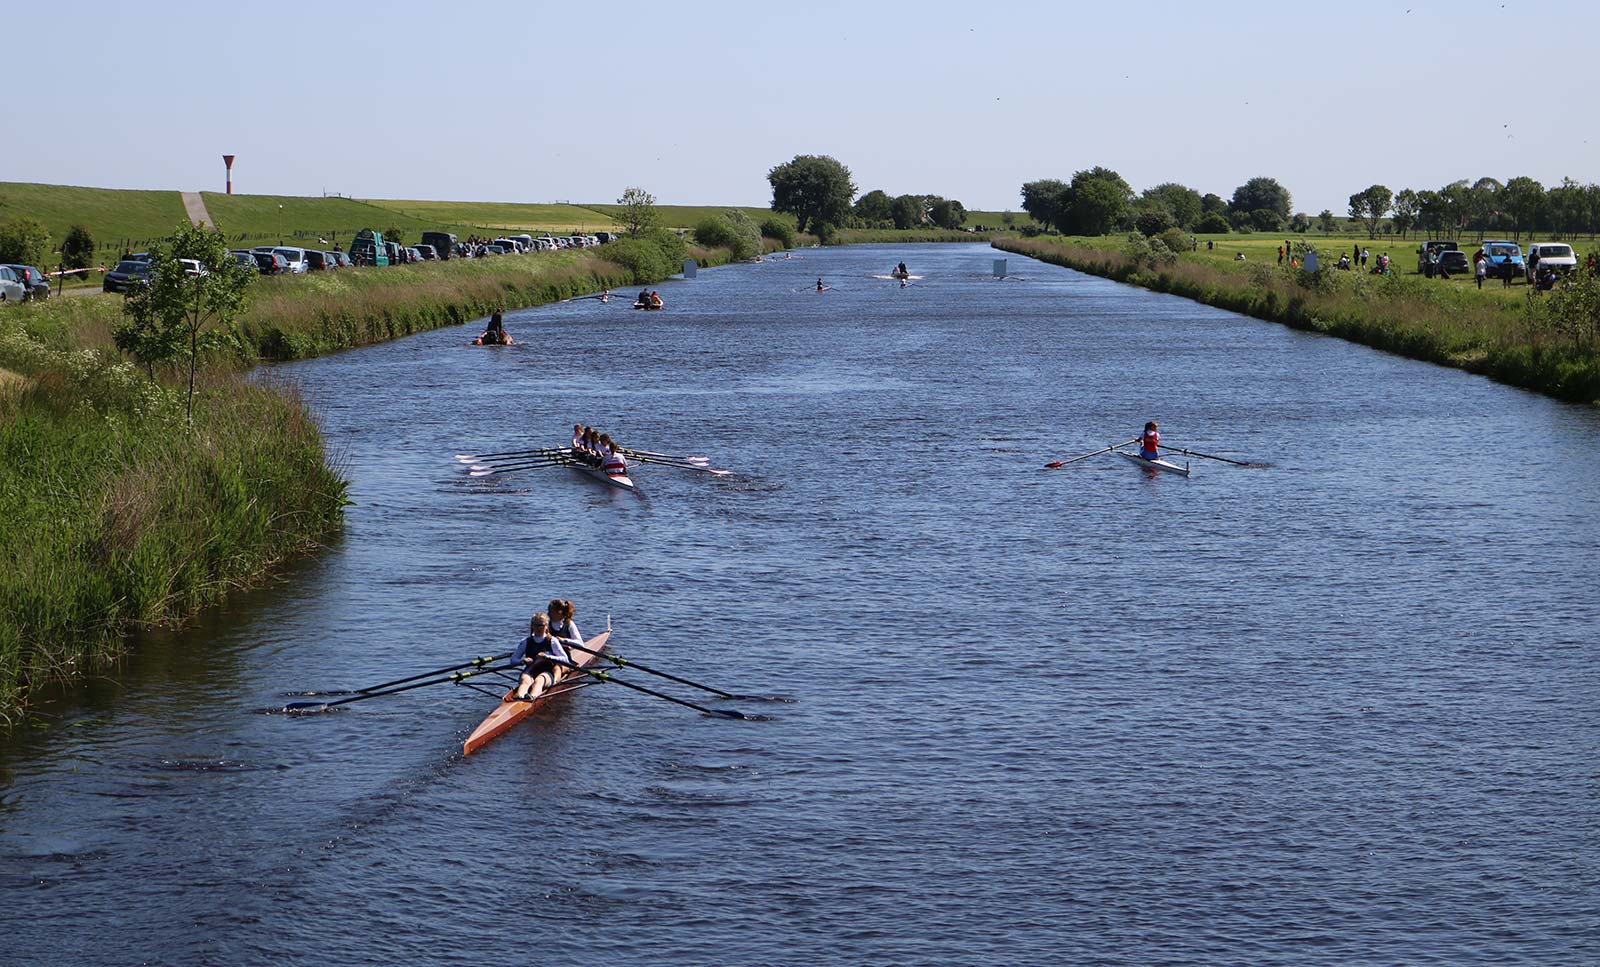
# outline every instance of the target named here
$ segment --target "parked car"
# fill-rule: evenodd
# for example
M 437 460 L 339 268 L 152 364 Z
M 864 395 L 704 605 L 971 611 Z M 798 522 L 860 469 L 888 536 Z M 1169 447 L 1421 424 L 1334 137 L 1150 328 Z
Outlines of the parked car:
M 414 245 L 414 250 L 418 252 L 421 259 L 426 261 L 437 260 L 439 257 L 431 245 L 424 244 Z
M 335 250 L 327 253 L 330 259 L 335 260 L 338 268 L 349 268 L 353 266 L 351 259 L 341 251 Z
M 271 251 L 259 252 L 251 252 L 257 261 L 258 267 L 261 273 L 267 275 L 274 275 L 283 274 L 289 272 L 287 260 L 280 254 Z
M 1438 270 L 1446 276 L 1458 274 L 1471 275 L 1473 268 L 1468 253 L 1458 250 L 1447 250 L 1439 253 Z
M 423 262 L 424 258 L 417 247 L 413 246 L 405 249 L 408 261 L 414 263 Z
M 313 250 L 305 250 L 304 254 L 307 267 L 307 271 L 323 271 L 329 268 L 327 261 L 327 255 L 325 252 Z
M 595 237 L 600 244 L 607 244 L 620 238 L 619 234 L 603 231 L 595 233 Z
M 151 261 L 151 253 L 147 252 L 140 252 L 138 253 L 133 253 L 124 257 L 124 261 L 138 261 L 147 263 Z
M 349 256 L 355 265 L 388 265 L 388 246 L 381 233 L 371 230 L 360 230 L 350 245 Z
M 1549 269 L 1560 275 L 1564 275 L 1576 269 L 1578 263 L 1574 252 L 1570 245 L 1562 243 L 1530 243 L 1526 254 L 1525 279 L 1530 282 L 1534 281 L 1535 273 L 1540 270 Z
M 24 302 L 27 297 L 27 290 L 20 278 L 9 265 L 0 265 L 0 302 Z
M 106 273 L 103 283 L 103 292 L 124 292 L 133 287 L 149 284 L 152 266 L 149 262 L 128 259 L 121 261 L 111 270 Z
M 392 265 L 404 264 L 404 256 L 399 245 L 396 243 L 388 241 L 384 241 L 382 245 L 387 256 L 387 264 Z
M 1429 257 L 1430 253 L 1459 250 L 1458 242 L 1451 240 L 1426 240 L 1419 245 L 1417 251 L 1417 270 L 1418 274 L 1424 274 L 1428 271 Z
M 439 231 L 426 231 L 421 234 L 420 242 L 431 246 L 441 260 L 448 260 L 455 249 L 458 241 L 457 236 L 451 233 Z
M 1507 240 L 1486 240 L 1481 243 L 1481 249 L 1488 258 L 1487 273 L 1488 278 L 1516 278 L 1525 275 L 1523 258 L 1520 246 L 1515 242 Z
M 261 268 L 254 252 L 243 250 L 230 250 L 230 256 L 239 264 L 247 266 L 260 272 Z
M 209 269 L 204 266 L 199 260 L 183 258 L 176 260 L 184 266 L 185 275 L 197 277 L 209 275 Z
M 491 244 L 485 247 L 486 254 L 491 255 L 500 255 L 507 254 L 508 250 L 503 246 L 496 244 Z
M 273 249 L 278 254 L 283 255 L 289 265 L 291 272 L 298 274 L 309 271 L 308 250 L 297 247 L 280 246 Z
M 22 264 L 8 264 L 7 267 L 15 274 L 25 290 L 25 299 L 49 299 L 51 292 L 51 285 L 49 279 L 42 271 L 35 267 Z

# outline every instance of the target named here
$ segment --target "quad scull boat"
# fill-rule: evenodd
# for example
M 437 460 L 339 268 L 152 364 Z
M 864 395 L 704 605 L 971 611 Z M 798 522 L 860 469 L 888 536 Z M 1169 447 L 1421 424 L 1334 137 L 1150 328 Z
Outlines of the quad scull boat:
M 516 700 L 514 687 L 509 689 L 499 705 L 476 727 L 463 744 L 463 755 L 469 755 L 503 734 L 528 717 L 537 708 L 553 698 L 583 686 L 589 678 L 577 670 L 557 667 L 554 672 L 556 679 L 551 688 L 533 700 Z M 585 650 L 571 649 L 571 663 L 581 668 L 585 668 L 599 661 L 611 633 L 609 618 L 606 631 L 586 640 Z

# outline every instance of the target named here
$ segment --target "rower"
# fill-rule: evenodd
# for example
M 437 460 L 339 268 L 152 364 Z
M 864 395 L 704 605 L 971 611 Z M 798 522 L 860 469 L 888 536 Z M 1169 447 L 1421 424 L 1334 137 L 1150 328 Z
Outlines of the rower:
M 582 458 L 589 464 L 598 466 L 600 462 L 600 433 L 594 427 L 590 427 L 585 430 Z
M 825 290 L 823 279 L 819 277 L 816 284 L 816 291 L 820 292 Z
M 547 612 L 550 617 L 549 634 L 567 648 L 580 647 L 585 643 L 574 621 L 575 605 L 571 600 L 555 599 L 548 604 Z
M 663 301 L 658 292 L 656 291 L 651 291 L 649 299 L 649 304 L 653 307 L 659 308 L 663 306 Z
M 650 303 L 650 294 L 648 290 L 642 290 L 637 299 L 635 305 L 640 308 L 647 307 Z
M 522 669 L 514 695 L 515 700 L 524 701 L 536 699 L 556 682 L 558 667 L 570 663 L 571 659 L 562 642 L 549 634 L 550 619 L 546 612 L 537 612 L 531 618 L 529 635 L 519 644 L 513 655 L 513 662 Z
M 486 330 L 475 340 L 475 344 L 482 345 L 512 345 L 512 339 L 503 327 L 503 317 L 501 312 L 494 312 L 491 317 Z
M 608 476 L 625 476 L 627 472 L 627 464 L 618 447 L 608 435 L 602 435 L 600 449 L 601 465 Z
M 603 288 L 602 292 L 599 297 L 599 301 L 603 303 L 609 303 L 609 289 Z
M 1158 424 L 1154 421 L 1149 421 L 1145 425 L 1140 441 L 1141 450 L 1139 455 L 1147 460 L 1155 460 L 1159 458 L 1159 439 Z

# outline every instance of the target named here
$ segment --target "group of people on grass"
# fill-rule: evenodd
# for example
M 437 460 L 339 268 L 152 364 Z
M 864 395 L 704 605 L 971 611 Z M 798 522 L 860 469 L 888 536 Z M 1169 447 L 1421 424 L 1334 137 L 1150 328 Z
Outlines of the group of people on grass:
M 531 701 L 537 699 L 556 683 L 574 662 L 570 649 L 583 650 L 584 641 L 574 621 L 575 607 L 571 600 L 555 599 L 550 602 L 546 611 L 535 612 L 530 621 L 529 634 L 518 645 L 513 654 L 513 663 L 520 671 L 518 686 L 505 701 Z

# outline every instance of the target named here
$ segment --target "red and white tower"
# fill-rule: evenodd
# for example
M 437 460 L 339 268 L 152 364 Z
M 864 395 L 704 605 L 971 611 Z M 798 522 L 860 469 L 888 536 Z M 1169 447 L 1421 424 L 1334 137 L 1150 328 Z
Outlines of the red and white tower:
M 230 154 L 222 155 L 226 170 L 226 194 L 232 195 L 231 170 L 235 156 Z

